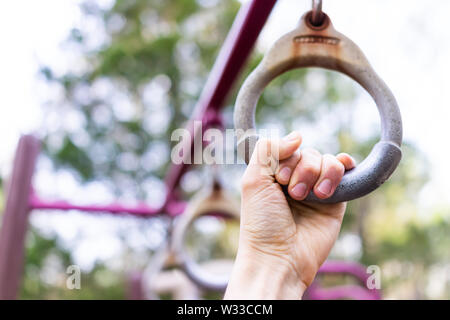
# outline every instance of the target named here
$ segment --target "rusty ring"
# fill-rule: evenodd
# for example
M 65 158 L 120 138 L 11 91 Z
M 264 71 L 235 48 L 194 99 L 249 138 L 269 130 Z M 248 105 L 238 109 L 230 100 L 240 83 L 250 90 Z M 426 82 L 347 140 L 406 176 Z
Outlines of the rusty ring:
M 269 82 L 283 73 L 296 68 L 317 67 L 337 71 L 350 77 L 360 84 L 373 98 L 377 106 L 381 121 L 381 139 L 374 147 L 365 160 L 353 169 L 346 172 L 340 183 L 331 197 L 326 199 L 318 199 L 312 191 L 305 200 L 321 203 L 336 203 L 352 200 L 363 196 L 373 191 L 386 181 L 395 170 L 401 159 L 402 127 L 401 115 L 395 98 L 390 90 L 380 77 L 375 72 L 360 49 L 349 39 L 335 30 L 330 20 L 325 29 L 319 30 L 310 27 L 306 19 L 311 12 L 307 12 L 302 18 L 298 27 L 282 37 L 271 47 L 260 63 L 247 78 L 241 88 L 237 97 L 234 112 L 234 122 L 238 139 L 237 152 L 248 164 L 259 136 L 256 131 L 255 118 L 256 107 L 260 96 Z M 283 189 L 289 198 L 286 188 Z
M 189 202 L 188 206 L 183 214 L 179 219 L 175 225 L 173 232 L 172 250 L 176 254 L 180 268 L 187 276 L 191 280 L 201 288 L 214 291 L 224 292 L 228 283 L 228 277 L 222 276 L 214 276 L 203 271 L 201 267 L 188 254 L 184 244 L 187 230 L 194 220 L 202 216 L 209 215 L 212 213 L 217 214 L 223 217 L 232 219 L 239 220 L 240 216 L 239 206 L 232 197 L 227 194 L 221 187 L 210 190 L 206 189 L 200 190 L 196 196 Z

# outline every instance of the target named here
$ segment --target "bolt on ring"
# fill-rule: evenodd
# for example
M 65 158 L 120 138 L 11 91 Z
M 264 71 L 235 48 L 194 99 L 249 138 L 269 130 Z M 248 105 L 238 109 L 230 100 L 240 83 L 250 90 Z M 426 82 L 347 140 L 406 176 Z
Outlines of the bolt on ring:
M 312 0 L 312 7 L 311 24 L 313 24 L 315 26 L 319 26 L 323 23 L 325 16 L 322 10 L 322 0 Z

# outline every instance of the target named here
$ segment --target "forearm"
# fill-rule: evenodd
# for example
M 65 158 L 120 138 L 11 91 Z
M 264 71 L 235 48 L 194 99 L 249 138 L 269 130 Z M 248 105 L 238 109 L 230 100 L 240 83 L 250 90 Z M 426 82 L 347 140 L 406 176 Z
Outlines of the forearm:
M 226 291 L 224 299 L 251 300 L 280 299 L 301 299 L 306 287 L 299 279 L 298 274 L 286 262 L 279 258 L 275 257 L 269 257 L 252 252 L 242 250 L 238 253 L 229 284 Z

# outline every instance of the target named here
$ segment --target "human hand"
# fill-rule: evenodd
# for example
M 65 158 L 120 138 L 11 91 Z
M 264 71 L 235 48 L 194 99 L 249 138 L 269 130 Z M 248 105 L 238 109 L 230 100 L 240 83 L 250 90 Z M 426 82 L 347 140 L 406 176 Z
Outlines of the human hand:
M 301 135 L 295 131 L 282 139 L 276 140 L 259 139 L 242 180 L 241 227 L 238 254 L 225 297 L 229 299 L 292 299 L 301 298 L 304 291 L 312 282 L 319 268 L 326 259 L 338 236 L 347 203 L 323 204 L 303 201 L 312 189 L 318 198 L 324 199 L 331 196 L 340 182 L 345 171 L 351 169 L 355 166 L 354 160 L 347 154 L 340 154 L 335 157 L 327 154 L 323 155 L 313 149 L 298 150 L 302 141 Z M 285 196 L 281 186 L 286 184 L 290 198 Z

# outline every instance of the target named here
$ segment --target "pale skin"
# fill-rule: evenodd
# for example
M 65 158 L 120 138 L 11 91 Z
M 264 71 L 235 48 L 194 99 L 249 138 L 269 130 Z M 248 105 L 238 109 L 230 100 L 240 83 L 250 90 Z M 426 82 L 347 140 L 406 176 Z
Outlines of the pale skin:
M 320 199 L 331 197 L 346 171 L 356 166 L 354 161 L 348 154 L 339 154 L 335 156 L 327 154 L 322 155 L 314 149 L 299 149 L 303 139 L 298 132 L 293 132 L 286 137 L 276 140 L 259 139 L 242 180 L 241 221 L 239 247 L 231 278 L 224 299 L 301 299 L 305 290 L 312 282 L 319 268 L 328 256 L 338 236 L 345 211 L 346 203 L 328 204 L 320 204 L 303 201 L 311 190 Z M 291 198 L 285 196 L 280 185 L 288 186 L 288 192 Z

